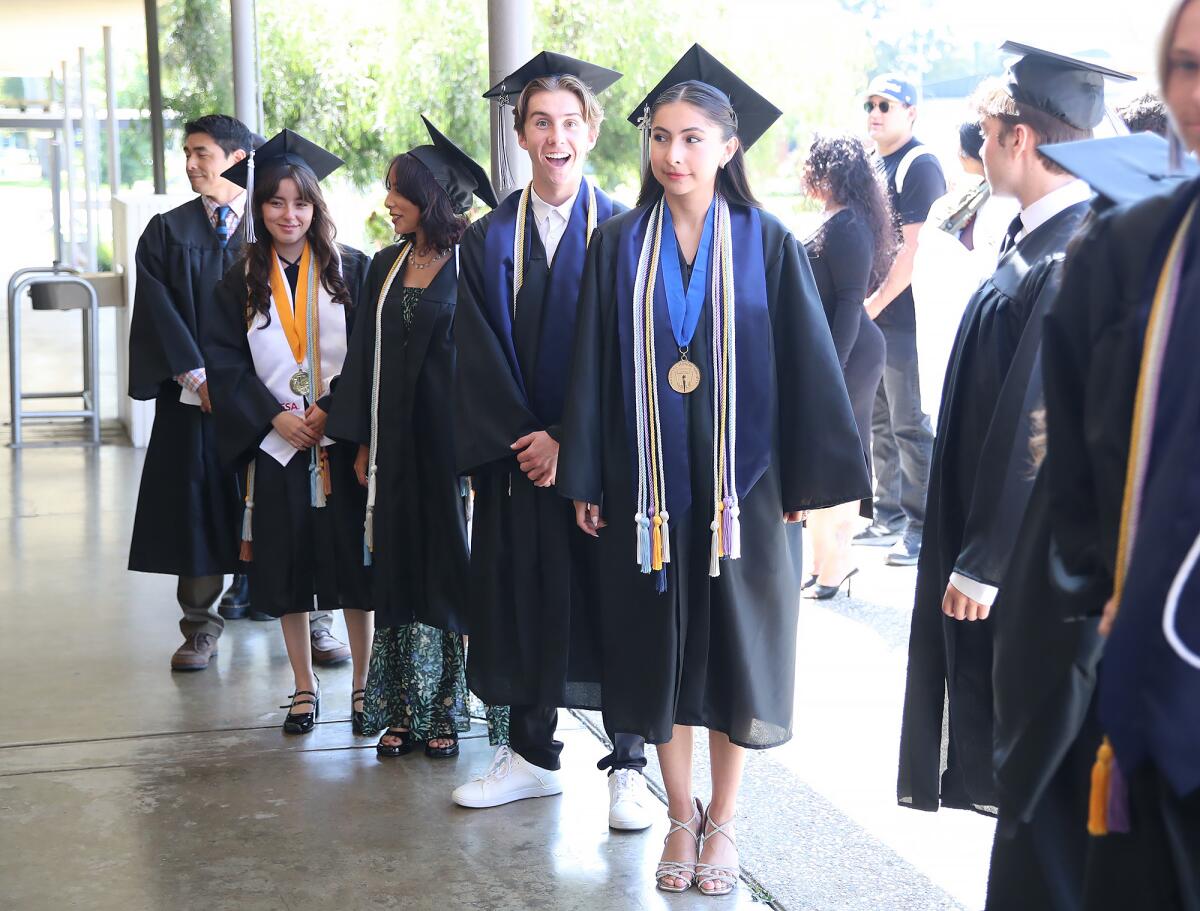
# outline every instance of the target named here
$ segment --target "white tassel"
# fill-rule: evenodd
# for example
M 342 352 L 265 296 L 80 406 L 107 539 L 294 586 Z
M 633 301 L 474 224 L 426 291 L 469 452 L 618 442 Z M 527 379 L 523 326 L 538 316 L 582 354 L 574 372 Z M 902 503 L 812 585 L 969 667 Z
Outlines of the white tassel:
M 709 576 L 713 578 L 719 577 L 720 573 L 719 544 L 719 529 L 720 521 L 719 514 L 715 514 L 712 522 L 710 526 L 712 533 L 710 551 Z
M 246 203 L 243 215 L 244 231 L 244 243 L 251 244 L 256 242 L 256 234 L 254 226 L 255 218 L 255 212 L 253 199 L 255 184 L 255 152 L 251 150 L 247 162 Z
M 669 514 L 665 509 L 660 513 L 662 521 L 661 527 L 662 543 L 662 557 L 664 566 L 671 561 L 670 548 Z
M 741 555 L 740 509 L 736 496 L 733 504 L 730 508 L 731 520 L 731 538 L 729 556 L 730 559 L 740 559 Z

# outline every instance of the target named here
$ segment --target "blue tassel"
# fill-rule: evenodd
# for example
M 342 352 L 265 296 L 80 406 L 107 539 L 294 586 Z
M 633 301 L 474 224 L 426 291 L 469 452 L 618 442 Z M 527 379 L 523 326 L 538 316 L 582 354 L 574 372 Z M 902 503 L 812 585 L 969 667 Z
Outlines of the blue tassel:
M 652 549 L 651 544 L 650 521 L 644 514 L 639 513 L 634 518 L 637 525 L 637 558 L 642 573 L 649 574 L 652 570 Z
M 372 566 L 372 554 L 364 535 L 363 548 L 363 566 Z
M 667 588 L 667 575 L 665 567 L 656 573 L 656 590 L 658 594 L 662 594 L 666 592 Z

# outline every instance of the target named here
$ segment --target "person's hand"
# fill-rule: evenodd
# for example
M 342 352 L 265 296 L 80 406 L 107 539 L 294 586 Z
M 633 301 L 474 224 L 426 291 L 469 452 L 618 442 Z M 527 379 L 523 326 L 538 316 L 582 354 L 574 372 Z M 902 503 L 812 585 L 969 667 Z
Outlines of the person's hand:
M 304 421 L 315 434 L 318 442 L 325 436 L 325 426 L 327 417 L 327 413 L 323 410 L 316 403 L 312 403 L 304 413 Z
M 272 420 L 272 426 L 288 443 L 298 450 L 305 450 L 317 444 L 321 438 L 320 434 L 315 434 L 303 418 L 293 412 L 283 411 L 276 415 Z
M 197 393 L 200 399 L 200 408 L 203 413 L 212 413 L 212 407 L 208 389 L 207 380 L 198 387 Z
M 582 531 L 592 537 L 598 537 L 598 530 L 606 527 L 606 522 L 601 516 L 599 505 L 587 503 L 583 501 L 575 500 L 574 504 L 577 524 Z
M 360 444 L 358 448 L 354 463 L 354 470 L 359 483 L 364 487 L 368 486 L 369 481 L 367 473 L 369 469 L 369 457 L 370 451 L 369 446 Z
M 953 584 L 948 584 L 943 601 L 942 610 L 947 617 L 958 620 L 974 621 L 987 619 L 990 613 L 990 605 L 985 605 L 970 598 L 957 589 Z
M 885 308 L 884 306 L 880 305 L 878 295 L 873 295 L 864 301 L 864 307 L 870 319 L 874 321 Z
M 1115 594 L 1108 599 L 1104 606 L 1101 621 L 1099 627 L 1099 632 L 1104 636 L 1108 636 L 1111 631 L 1117 615 L 1118 600 Z
M 786 524 L 793 524 L 803 522 L 807 517 L 807 510 L 799 510 L 795 511 L 783 512 L 783 522 Z
M 520 438 L 511 445 L 512 449 L 518 452 L 518 463 L 522 472 L 538 487 L 551 487 L 555 482 L 559 444 L 546 431 L 535 431 Z

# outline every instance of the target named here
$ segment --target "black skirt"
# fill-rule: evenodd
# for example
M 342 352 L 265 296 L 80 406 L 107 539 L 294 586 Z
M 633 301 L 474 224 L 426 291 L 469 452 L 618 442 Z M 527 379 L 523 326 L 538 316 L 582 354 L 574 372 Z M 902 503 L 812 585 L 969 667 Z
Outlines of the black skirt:
M 317 610 L 354 609 L 369 610 L 369 569 L 363 565 L 363 527 L 367 491 L 358 482 L 353 469 L 355 446 L 336 444 L 327 447 L 331 490 L 325 507 L 318 509 L 311 505 L 308 452 L 297 453 L 285 467 L 261 450 L 256 454 L 254 505 L 252 521 L 253 560 L 243 565 L 249 578 L 251 599 L 256 609 L 275 617 Z

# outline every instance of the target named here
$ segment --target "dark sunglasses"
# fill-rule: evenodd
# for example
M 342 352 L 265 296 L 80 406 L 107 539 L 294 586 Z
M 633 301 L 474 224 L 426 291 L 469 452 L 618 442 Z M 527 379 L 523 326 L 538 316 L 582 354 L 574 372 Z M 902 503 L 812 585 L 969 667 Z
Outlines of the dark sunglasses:
M 863 103 L 863 110 L 868 113 L 872 112 L 877 106 L 882 114 L 887 114 L 893 105 L 899 103 L 887 100 L 883 100 L 879 102 L 875 102 L 868 100 Z

